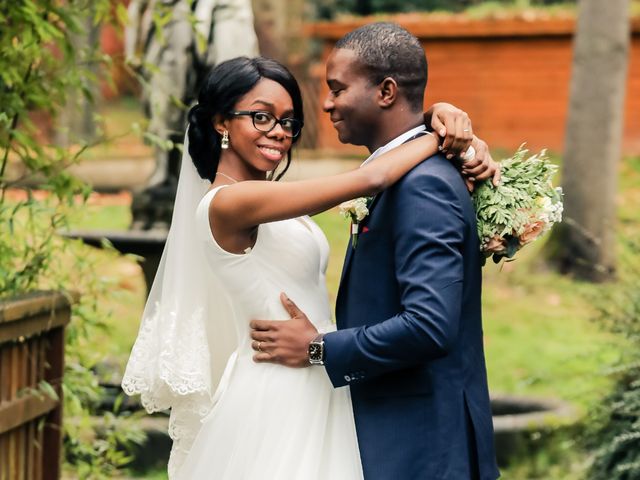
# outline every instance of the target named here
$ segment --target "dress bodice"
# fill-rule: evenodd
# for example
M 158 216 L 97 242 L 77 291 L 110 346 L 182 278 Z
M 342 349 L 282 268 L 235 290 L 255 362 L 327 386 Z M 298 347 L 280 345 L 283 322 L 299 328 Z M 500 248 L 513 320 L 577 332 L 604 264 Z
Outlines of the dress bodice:
M 260 224 L 255 245 L 247 254 L 236 254 L 225 251 L 216 241 L 211 231 L 208 210 L 220 187 L 207 192 L 196 210 L 196 232 L 205 257 L 211 288 L 217 290 L 204 302 L 207 333 L 212 369 L 221 364 L 214 357 L 223 351 L 219 347 L 227 329 L 235 330 L 234 350 L 226 360 L 226 366 L 211 402 L 211 409 L 198 427 L 192 429 L 196 439 L 185 443 L 173 456 L 176 480 L 213 478 L 227 480 L 262 478 L 266 480 L 295 479 L 323 480 L 329 478 L 337 480 L 363 479 L 348 389 L 333 389 L 323 367 L 295 369 L 275 364 L 254 362 L 248 325 L 252 319 L 284 320 L 290 317 L 280 302 L 280 293 L 284 291 L 322 332 L 333 329 L 325 280 L 329 248 L 327 241 L 319 227 L 307 217 Z
M 251 319 L 285 319 L 289 316 L 282 306 L 279 298 L 280 292 L 285 292 L 307 315 L 316 326 L 321 328 L 329 322 L 331 315 L 325 281 L 325 276 L 329 254 L 329 245 L 320 228 L 308 216 L 259 225 L 256 243 L 246 254 L 236 254 L 225 251 L 216 241 L 211 231 L 208 212 L 209 206 L 222 187 L 218 187 L 209 191 L 203 198 L 197 210 L 197 226 L 210 270 L 219 280 L 226 294 L 233 299 L 236 327 L 239 339 L 248 338 L 248 324 Z

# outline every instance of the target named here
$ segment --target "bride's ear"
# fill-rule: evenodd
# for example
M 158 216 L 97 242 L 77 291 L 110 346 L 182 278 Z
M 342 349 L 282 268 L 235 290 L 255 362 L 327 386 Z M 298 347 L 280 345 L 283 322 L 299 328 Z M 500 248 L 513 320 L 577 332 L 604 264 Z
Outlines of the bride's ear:
M 213 117 L 212 121 L 213 127 L 216 132 L 222 136 L 223 132 L 228 130 L 228 125 L 227 127 L 228 119 L 224 119 L 221 114 L 217 114 Z

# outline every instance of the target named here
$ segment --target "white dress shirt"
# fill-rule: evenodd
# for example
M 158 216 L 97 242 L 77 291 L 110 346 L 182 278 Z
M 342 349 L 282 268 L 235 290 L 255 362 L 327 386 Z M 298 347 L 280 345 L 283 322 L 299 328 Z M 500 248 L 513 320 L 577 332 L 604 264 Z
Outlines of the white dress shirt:
M 420 132 L 426 131 L 426 125 L 420 125 L 400 135 L 392 140 L 386 144 L 380 147 L 369 156 L 360 166 L 363 166 L 370 162 L 379 156 L 397 147 L 405 142 Z

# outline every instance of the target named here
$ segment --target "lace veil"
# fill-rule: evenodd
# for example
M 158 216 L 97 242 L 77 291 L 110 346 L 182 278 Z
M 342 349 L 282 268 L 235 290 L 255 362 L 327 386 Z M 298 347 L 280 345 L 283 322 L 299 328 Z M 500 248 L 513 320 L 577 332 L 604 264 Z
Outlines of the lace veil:
M 188 137 L 185 135 L 180 173 L 171 225 L 158 269 L 146 303 L 138 335 L 132 350 L 122 382 L 122 388 L 129 395 L 140 394 L 142 404 L 149 413 L 171 409 L 169 431 L 173 444 L 169 465 L 169 476 L 173 476 L 189 451 L 202 420 L 210 411 L 214 402 L 214 394 L 228 359 L 238 344 L 230 301 L 221 293 L 220 285 L 207 266 L 202 242 L 196 233 L 195 216 L 197 206 L 212 183 L 200 178 L 188 152 Z

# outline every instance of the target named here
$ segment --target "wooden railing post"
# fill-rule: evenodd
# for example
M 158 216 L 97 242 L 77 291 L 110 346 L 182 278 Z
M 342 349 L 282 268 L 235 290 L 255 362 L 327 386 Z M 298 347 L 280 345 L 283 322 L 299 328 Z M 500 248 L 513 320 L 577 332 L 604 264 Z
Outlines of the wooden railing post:
M 70 318 L 70 301 L 62 293 L 39 292 L 16 298 L 0 301 L 0 480 L 57 480 L 60 476 L 62 437 L 62 381 L 64 365 L 64 329 Z M 49 383 L 57 394 L 56 399 L 37 390 L 42 381 Z

